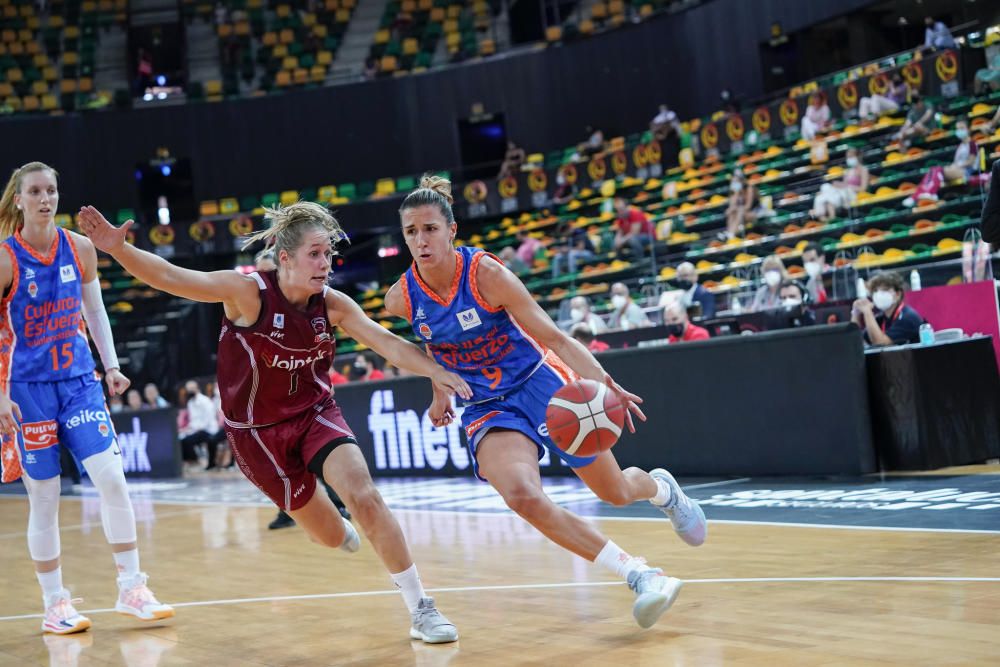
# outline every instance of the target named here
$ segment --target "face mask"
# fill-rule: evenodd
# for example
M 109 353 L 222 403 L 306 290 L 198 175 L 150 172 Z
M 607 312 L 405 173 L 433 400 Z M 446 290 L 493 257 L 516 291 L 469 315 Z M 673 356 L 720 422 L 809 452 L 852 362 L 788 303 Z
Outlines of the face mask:
M 667 324 L 666 329 L 668 335 L 679 338 L 683 335 L 684 329 L 684 324 Z
M 967 139 L 969 135 L 968 130 L 962 129 L 956 129 L 955 134 L 957 138 L 963 141 Z
M 765 272 L 765 281 L 768 286 L 774 287 L 780 284 L 782 277 L 780 272 L 775 270 L 769 270 Z
M 611 299 L 611 303 L 615 309 L 621 309 L 626 305 L 627 301 L 626 297 L 622 295 L 614 295 Z
M 584 313 L 583 309 L 577 308 L 571 308 L 570 315 L 573 322 L 578 322 L 582 321 L 584 317 Z
M 350 378 L 357 379 L 363 378 L 366 372 L 366 368 L 362 366 L 351 366 L 349 374 Z
M 803 263 L 805 270 L 810 277 L 814 277 L 820 274 L 822 270 L 819 262 L 815 261 L 811 261 Z
M 678 288 L 682 290 L 689 290 L 693 286 L 693 282 L 689 280 L 678 279 L 674 281 Z
M 892 307 L 895 300 L 893 291 L 884 290 L 876 290 L 872 296 L 872 300 L 876 308 L 882 311 L 885 311 Z
M 734 192 L 739 192 L 742 190 L 743 184 L 739 181 L 733 181 L 731 184 L 731 191 Z
M 786 309 L 793 309 L 798 307 L 802 305 L 802 300 L 792 297 L 788 297 L 783 299 L 782 300 L 782 306 Z
M 846 161 L 847 166 L 851 168 L 858 166 L 859 160 L 858 162 L 858 158 L 854 157 L 848 157 Z

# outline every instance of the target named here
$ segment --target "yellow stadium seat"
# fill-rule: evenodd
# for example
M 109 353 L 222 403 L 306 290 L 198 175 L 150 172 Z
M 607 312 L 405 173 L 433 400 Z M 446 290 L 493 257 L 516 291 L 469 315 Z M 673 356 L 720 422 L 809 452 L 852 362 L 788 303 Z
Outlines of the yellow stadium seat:
M 382 60 L 381 58 L 380 68 L 382 72 L 390 73 L 396 71 L 398 64 L 396 58 L 393 56 L 383 56 Z
M 333 61 L 333 56 L 332 52 L 325 50 L 318 52 L 316 56 L 316 63 L 325 67 L 331 65 Z
M 222 80 L 209 80 L 204 82 L 203 86 L 205 94 L 210 96 L 222 94 Z
M 391 32 L 387 29 L 381 29 L 376 32 L 374 39 L 375 44 L 385 44 L 389 42 L 391 37 Z
M 6 98 L 5 105 L 9 107 L 15 111 L 20 111 L 22 108 L 22 102 L 20 98 L 13 95 Z
M 392 178 L 381 178 L 376 183 L 376 194 L 385 196 L 395 194 L 395 180 Z
M 561 26 L 549 26 L 546 30 L 546 40 L 549 42 L 556 42 L 560 40 L 562 36 L 562 30 Z
M 53 15 L 48 18 L 48 28 L 62 28 L 65 26 L 65 22 L 62 16 L 58 15 Z
M 443 31 L 447 34 L 455 33 L 458 32 L 458 21 L 455 19 L 449 19 L 444 22 L 443 27 Z
M 418 0 L 418 9 L 421 11 L 430 11 L 433 7 L 433 0 Z
M 239 204 L 237 199 L 232 197 L 220 200 L 219 207 L 220 212 L 227 215 L 237 213 L 239 212 Z
M 233 25 L 226 23 L 218 25 L 217 29 L 217 33 L 218 37 L 223 38 L 230 37 L 233 33 Z
M 40 101 L 38 97 L 34 95 L 27 95 L 22 99 L 23 107 L 23 111 L 36 111 L 40 109 Z
M 276 9 L 276 14 L 278 18 L 288 18 L 291 13 L 291 7 L 288 5 L 279 5 Z
M 607 5 L 603 2 L 598 2 L 592 6 L 591 11 L 591 15 L 593 19 L 604 20 L 607 16 L 608 12 Z
M 69 94 L 77 92 L 77 81 L 73 79 L 63 79 L 60 83 L 59 89 L 62 94 Z
M 219 203 L 214 200 L 206 201 L 201 202 L 199 209 L 200 216 L 203 217 L 215 216 L 220 214 Z
M 309 82 L 309 71 L 303 68 L 296 68 L 293 72 L 293 82 L 297 85 L 302 85 Z
M 351 10 L 356 7 L 356 0 L 341 0 L 341 8 L 347 10 Z
M 249 21 L 241 21 L 234 26 L 234 33 L 238 36 L 242 37 L 246 37 L 250 36 L 251 32 L 251 27 Z
M 282 44 L 279 44 L 273 47 L 271 54 L 273 58 L 283 58 L 288 55 L 288 49 L 286 45 Z
M 446 14 L 444 8 L 440 7 L 436 7 L 430 10 L 430 21 L 434 23 L 441 23 L 445 20 Z
M 49 65 L 49 60 L 47 54 L 41 54 L 34 55 L 32 59 L 33 65 L 37 68 L 42 68 Z
M 32 83 L 31 90 L 32 94 L 41 96 L 47 94 L 49 89 L 48 84 L 44 81 L 36 81 Z
M 485 56 L 489 55 L 493 55 L 496 51 L 495 42 L 491 39 L 484 39 L 479 46 L 479 50 L 480 54 Z
M 279 201 L 282 205 L 287 206 L 295 203 L 300 200 L 299 192 L 294 190 L 288 190 L 280 193 Z
M 89 77 L 80 77 L 78 84 L 78 92 L 84 93 L 88 93 L 93 91 L 93 79 Z
M 312 27 L 312 32 L 317 38 L 323 39 L 328 36 L 328 27 L 324 24 L 318 24 Z
M 337 197 L 337 188 L 333 185 L 328 185 L 318 188 L 318 200 L 321 202 L 329 202 Z
M 326 68 L 323 66 L 318 64 L 311 67 L 309 71 L 309 80 L 314 83 L 322 83 L 326 77 Z
M 619 15 L 624 13 L 624 0 L 609 0 L 608 7 L 608 12 L 612 15 Z
M 62 57 L 62 61 L 63 65 L 79 65 L 79 55 L 75 52 L 65 52 Z
M 457 19 L 461 14 L 463 8 L 461 4 L 453 4 L 448 7 L 447 14 L 449 18 L 453 19 Z
M 419 44 L 417 39 L 413 38 L 407 38 L 403 40 L 402 51 L 404 55 L 416 55 L 419 51 Z
M 325 0 L 324 7 L 328 12 L 334 12 L 339 9 L 339 5 L 338 0 Z
M 275 84 L 279 87 L 286 87 L 291 85 L 292 81 L 290 72 L 287 70 L 279 70 L 275 77 Z
M 311 27 L 317 24 L 316 14 L 312 13 L 306 13 L 302 15 L 302 24 L 306 27 Z
M 403 0 L 401 4 L 401 11 L 412 14 L 416 9 L 416 4 L 415 0 Z
M 282 60 L 282 68 L 288 70 L 293 70 L 298 67 L 298 58 L 294 56 L 285 56 Z
M 279 37 L 279 42 L 282 44 L 292 44 L 295 40 L 295 35 L 294 31 L 288 28 L 280 30 Z
M 265 32 L 262 37 L 262 44 L 265 46 L 272 47 L 277 44 L 278 40 L 277 32 Z
M 42 109 L 47 111 L 56 110 L 59 105 L 58 100 L 55 95 L 47 94 L 42 96 L 41 101 Z
M 349 9 L 339 9 L 335 14 L 335 19 L 337 23 L 347 23 L 350 21 L 351 13 Z
M 587 35 L 591 34 L 595 28 L 593 21 L 589 19 L 586 19 L 581 21 L 579 25 L 579 29 L 580 33 Z
M 14 91 L 13 86 L 9 83 L 4 81 L 0 81 L 0 99 L 4 99 L 13 95 Z
M 17 68 L 13 68 L 8 70 L 7 71 L 7 80 L 13 83 L 17 83 L 23 81 L 23 73 L 21 69 Z

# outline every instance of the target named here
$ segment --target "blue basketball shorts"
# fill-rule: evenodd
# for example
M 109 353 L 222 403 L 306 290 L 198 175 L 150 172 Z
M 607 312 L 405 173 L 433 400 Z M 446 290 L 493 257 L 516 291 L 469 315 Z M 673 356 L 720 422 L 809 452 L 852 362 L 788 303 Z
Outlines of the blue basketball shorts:
M 567 382 L 549 366 L 543 365 L 512 394 L 478 404 L 467 406 L 462 413 L 462 425 L 465 430 L 476 477 L 481 480 L 486 481 L 480 474 L 476 452 L 479 442 L 492 428 L 501 428 L 522 433 L 534 442 L 538 449 L 538 458 L 542 458 L 547 450 L 564 461 L 572 468 L 585 467 L 595 460 L 597 456 L 581 457 L 567 454 L 550 439 L 545 420 L 545 412 L 551 397 Z
M 10 382 L 10 399 L 19 405 L 22 417 L 21 430 L 17 437 L 23 470 L 31 479 L 42 480 L 57 476 L 61 473 L 59 443 L 63 444 L 73 456 L 81 472 L 85 472 L 81 461 L 114 445 L 116 436 L 105 401 L 100 383 L 92 373 L 57 382 Z

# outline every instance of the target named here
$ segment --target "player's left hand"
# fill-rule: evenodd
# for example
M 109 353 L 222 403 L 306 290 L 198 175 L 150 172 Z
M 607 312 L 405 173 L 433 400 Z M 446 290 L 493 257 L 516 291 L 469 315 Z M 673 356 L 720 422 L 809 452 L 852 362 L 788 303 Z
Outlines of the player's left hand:
M 619 398 L 626 406 L 625 421 L 630 433 L 635 433 L 635 428 L 632 416 L 633 414 L 642 421 L 646 421 L 646 417 L 638 404 L 643 403 L 643 399 L 637 395 L 631 393 L 627 391 L 615 382 L 610 375 L 605 375 L 605 382 L 608 387 L 617 394 Z
M 111 369 L 106 372 L 104 380 L 107 384 L 110 396 L 123 395 L 129 387 L 131 383 L 129 379 L 121 373 L 119 369 Z
M 449 396 L 457 395 L 464 400 L 469 400 L 472 396 L 472 390 L 463 378 L 456 374 L 439 367 L 439 368 L 430 379 L 431 379 L 437 390 L 444 392 Z

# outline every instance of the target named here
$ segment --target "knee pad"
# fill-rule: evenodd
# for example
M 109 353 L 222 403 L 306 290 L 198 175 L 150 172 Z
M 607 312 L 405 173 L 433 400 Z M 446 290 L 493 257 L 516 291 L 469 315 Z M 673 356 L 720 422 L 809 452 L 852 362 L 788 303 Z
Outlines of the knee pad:
M 100 496 L 101 516 L 103 528 L 108 542 L 112 544 L 136 542 L 136 528 L 133 508 L 128 494 L 121 456 L 114 453 L 114 447 L 110 447 L 103 452 L 90 456 L 82 462 L 85 469 Z
M 28 493 L 30 507 L 27 531 L 27 539 L 30 556 L 35 561 L 48 561 L 58 558 L 60 554 L 60 540 L 58 522 L 58 512 L 61 489 L 61 482 L 59 476 L 44 480 L 34 480 L 26 475 L 21 476 Z

